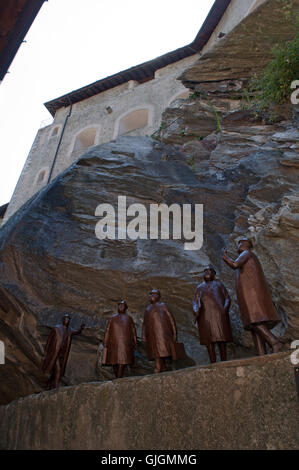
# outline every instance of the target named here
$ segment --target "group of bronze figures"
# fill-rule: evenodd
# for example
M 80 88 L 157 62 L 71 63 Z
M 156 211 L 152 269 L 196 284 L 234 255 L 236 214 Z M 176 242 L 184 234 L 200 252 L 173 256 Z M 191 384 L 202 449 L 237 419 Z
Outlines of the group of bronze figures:
M 223 259 L 228 266 L 235 270 L 236 276 L 236 290 L 240 313 L 244 329 L 250 330 L 258 355 L 267 354 L 267 343 L 273 352 L 278 352 L 283 346 L 279 339 L 269 331 L 281 320 L 273 304 L 268 286 L 260 263 L 256 255 L 252 251 L 252 242 L 245 238 L 239 241 L 238 246 L 239 256 L 233 261 L 224 250 Z M 233 341 L 229 316 L 231 300 L 226 288 L 222 282 L 215 279 L 216 271 L 213 266 L 207 266 L 204 271 L 204 280 L 196 288 L 193 303 L 193 313 L 198 327 L 200 343 L 206 346 L 211 362 L 216 362 L 216 343 L 219 350 L 221 360 L 225 361 L 227 357 L 226 344 Z M 161 302 L 161 295 L 159 289 L 153 289 L 149 296 L 149 306 L 145 309 L 142 331 L 142 340 L 146 346 L 147 359 L 155 361 L 155 373 L 159 373 L 167 370 L 166 358 L 179 359 L 186 357 L 183 344 L 177 342 L 177 333 L 176 322 L 165 303 Z M 126 301 L 122 300 L 118 305 L 118 312 L 109 319 L 105 332 L 102 365 L 113 366 L 114 373 L 117 378 L 122 378 L 126 365 L 134 365 L 134 352 L 137 348 L 137 338 L 135 325 L 133 319 L 126 313 L 128 308 Z M 49 374 L 48 388 L 57 388 L 60 379 L 64 374 L 70 349 L 72 336 L 80 334 L 84 328 L 84 323 L 78 330 L 74 330 L 69 326 L 70 317 L 67 313 L 62 320 L 62 324 L 55 327 L 50 334 L 45 349 L 45 355 L 42 365 L 43 372 Z

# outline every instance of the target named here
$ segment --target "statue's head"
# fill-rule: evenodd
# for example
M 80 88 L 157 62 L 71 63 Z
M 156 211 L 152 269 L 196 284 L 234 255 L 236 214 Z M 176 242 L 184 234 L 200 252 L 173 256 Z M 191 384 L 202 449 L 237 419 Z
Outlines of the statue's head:
M 128 307 L 126 302 L 125 300 L 121 300 L 118 304 L 118 313 L 123 314 L 125 313 Z
M 207 282 L 214 280 L 216 275 L 216 271 L 214 267 L 215 266 L 209 265 L 204 268 L 204 280 Z
M 67 313 L 62 317 L 62 324 L 66 326 L 68 326 L 71 320 L 71 316 Z
M 252 241 L 249 239 L 247 238 L 243 238 L 238 241 L 238 252 L 240 253 L 246 250 L 251 250 L 253 247 Z
M 149 301 L 152 303 L 158 302 L 160 299 L 161 298 L 161 294 L 159 290 L 157 289 L 152 289 L 149 295 Z

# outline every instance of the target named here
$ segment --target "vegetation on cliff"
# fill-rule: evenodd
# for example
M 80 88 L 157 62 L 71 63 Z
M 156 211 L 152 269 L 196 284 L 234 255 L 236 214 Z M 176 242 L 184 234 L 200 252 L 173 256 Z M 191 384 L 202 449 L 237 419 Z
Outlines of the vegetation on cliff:
M 275 45 L 272 50 L 273 61 L 272 59 L 260 74 L 255 74 L 250 81 L 248 91 L 250 93 L 245 96 L 247 103 L 255 107 L 258 113 L 266 111 L 271 111 L 272 120 L 275 116 L 272 110 L 273 105 L 277 105 L 285 103 L 289 100 L 293 90 L 291 87 L 292 82 L 299 79 L 299 9 L 295 16 L 293 25 L 294 31 L 294 38 L 282 44 Z M 288 15 L 288 9 L 283 13 Z M 251 102 L 249 96 L 254 96 Z

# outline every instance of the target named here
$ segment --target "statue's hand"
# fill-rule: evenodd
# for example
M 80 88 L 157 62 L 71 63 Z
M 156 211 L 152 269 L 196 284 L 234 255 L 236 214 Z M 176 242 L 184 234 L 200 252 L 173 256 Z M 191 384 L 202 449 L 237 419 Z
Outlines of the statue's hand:
M 224 249 L 222 255 L 223 260 L 229 259 L 228 258 L 228 254 L 227 249 Z
M 201 302 L 198 302 L 198 303 L 194 305 L 193 312 L 193 314 L 195 318 L 199 316 L 202 310 L 202 306 Z
M 195 317 L 198 316 L 202 308 L 202 305 L 200 300 L 199 298 L 197 302 L 193 302 L 193 314 Z

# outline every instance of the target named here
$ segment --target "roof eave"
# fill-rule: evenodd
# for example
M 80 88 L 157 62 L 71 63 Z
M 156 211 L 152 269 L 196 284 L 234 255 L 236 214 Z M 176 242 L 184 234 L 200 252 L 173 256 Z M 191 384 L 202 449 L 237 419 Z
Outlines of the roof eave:
M 201 50 L 208 41 L 232 0 L 215 0 L 201 28 L 193 42 L 187 45 L 177 49 L 151 60 L 104 78 L 45 103 L 44 104 L 53 117 L 58 109 L 83 100 L 102 92 L 115 87 L 132 80 L 144 80 L 151 75 L 154 76 L 155 71 L 165 67 L 197 53 Z

